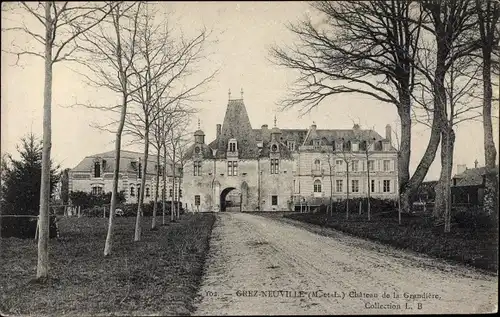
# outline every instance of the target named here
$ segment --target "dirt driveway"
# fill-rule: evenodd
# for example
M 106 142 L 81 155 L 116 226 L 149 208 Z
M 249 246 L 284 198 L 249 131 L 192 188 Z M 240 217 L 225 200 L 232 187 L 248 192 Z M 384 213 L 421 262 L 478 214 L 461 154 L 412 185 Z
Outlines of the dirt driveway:
M 486 275 L 464 267 L 450 264 L 412 253 L 401 251 L 372 242 L 334 232 L 332 237 L 317 234 L 294 224 L 291 220 L 270 219 L 256 215 L 240 213 L 220 213 L 212 233 L 209 256 L 195 315 L 342 314 L 475 313 L 497 311 L 498 276 Z

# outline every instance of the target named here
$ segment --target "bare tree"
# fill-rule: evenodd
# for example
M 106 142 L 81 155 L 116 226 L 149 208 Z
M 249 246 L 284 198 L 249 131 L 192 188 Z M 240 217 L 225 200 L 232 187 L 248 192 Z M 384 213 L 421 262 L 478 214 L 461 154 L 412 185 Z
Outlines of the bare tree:
M 411 195 L 423 180 L 435 157 L 440 138 L 437 119 L 434 124 L 427 148 L 414 174 L 410 179 L 409 168 L 411 145 L 411 98 L 415 84 L 416 71 L 413 60 L 418 49 L 421 27 L 421 13 L 416 2 L 393 0 L 389 1 L 347 1 L 333 2 L 325 1 L 315 2 L 310 5 L 325 18 L 319 23 L 314 23 L 310 18 L 288 28 L 298 37 L 298 42 L 292 47 L 280 48 L 274 47 L 270 52 L 276 64 L 295 70 L 300 74 L 292 91 L 292 97 L 283 100 L 281 104 L 283 109 L 298 106 L 307 111 L 317 106 L 328 96 L 345 93 L 354 93 L 366 95 L 377 100 L 395 105 L 401 122 L 401 148 L 398 164 L 399 185 L 403 193 L 404 209 L 409 212 Z
M 346 220 L 349 219 L 349 185 L 350 167 L 352 163 L 354 157 L 353 156 L 351 145 L 351 141 L 350 140 L 346 141 L 343 137 L 341 140 L 342 144 L 340 153 L 337 154 L 345 164 L 346 165 L 345 169 L 346 179 Z
M 460 113 L 468 113 L 468 109 L 455 109 L 458 100 L 469 93 L 469 88 L 460 89 L 457 93 L 454 88 L 456 74 L 449 74 L 450 69 L 459 70 L 454 67 L 459 60 L 467 57 L 479 47 L 477 41 L 470 41 L 466 36 L 471 31 L 476 23 L 473 12 L 474 6 L 470 1 L 464 0 L 455 1 L 427 1 L 421 3 L 422 10 L 426 15 L 422 27 L 434 37 L 435 42 L 431 47 L 434 58 L 428 58 L 429 49 L 422 49 L 423 59 L 420 55 L 415 66 L 427 80 L 432 88 L 430 92 L 433 99 L 433 123 L 438 119 L 441 138 L 441 173 L 440 180 L 436 194 L 436 202 L 434 212 L 436 216 L 445 215 L 445 220 L 450 218 L 451 210 L 450 192 L 453 152 L 453 148 L 455 140 L 455 134 L 452 126 L 458 122 L 454 118 Z M 445 221 L 445 232 L 449 232 L 449 221 Z M 470 87 L 467 82 L 463 87 Z M 448 78 L 449 84 L 445 83 Z
M 182 37 L 176 38 L 173 31 L 169 29 L 166 21 L 155 23 L 155 15 L 148 7 L 143 16 L 137 49 L 140 51 L 141 63 L 131 65 L 134 73 L 132 85 L 138 88 L 132 99 L 137 107 L 131 111 L 126 120 L 126 124 L 130 131 L 144 141 L 144 147 L 141 185 L 139 195 L 134 241 L 139 241 L 141 237 L 141 220 L 146 178 L 149 150 L 151 125 L 158 117 L 163 110 L 178 102 L 187 102 L 195 99 L 200 96 L 202 88 L 215 76 L 215 72 L 194 83 L 189 83 L 189 77 L 195 73 L 197 65 L 204 57 L 204 48 L 208 34 L 206 30 L 202 30 L 196 35 L 189 39 Z
M 24 45 L 20 46 L 13 42 L 8 50 L 2 50 L 17 56 L 17 63 L 22 56 L 35 56 L 44 60 L 44 91 L 43 146 L 40 202 L 38 252 L 37 279 L 47 278 L 49 273 L 48 247 L 49 235 L 50 171 L 51 137 L 51 116 L 53 68 L 57 62 L 70 61 L 75 50 L 73 43 L 77 38 L 97 25 L 106 17 L 112 7 L 100 4 L 90 3 L 79 3 L 46 1 L 37 3 L 21 2 L 8 10 L 18 11 L 20 18 L 15 21 L 15 26 L 2 28 L 2 32 L 6 31 L 15 32 L 20 38 L 27 37 L 27 41 Z M 24 19 L 33 20 L 27 23 L 34 25 L 29 27 Z
M 163 165 L 161 168 L 163 184 L 162 200 L 163 220 L 162 222 L 165 226 L 166 198 L 166 180 L 168 176 L 166 168 L 167 164 L 167 149 L 169 144 L 167 141 L 172 129 L 175 125 L 177 120 L 188 114 L 189 112 L 179 106 L 178 102 L 170 108 L 161 107 L 162 111 L 156 120 L 152 123 L 153 129 L 151 130 L 153 142 L 151 143 L 156 151 L 157 166 L 158 166 L 156 178 L 156 187 L 154 199 L 152 223 L 151 227 L 154 231 L 156 227 L 157 203 L 159 196 L 160 178 L 161 152 L 164 151 L 163 159 Z
M 498 23 L 500 18 L 500 5 L 497 1 L 487 0 L 485 1 L 475 0 L 481 49 L 482 69 L 483 95 L 483 110 L 482 115 L 484 131 L 484 143 L 486 172 L 484 201 L 483 205 L 486 213 L 491 214 L 498 210 L 498 178 L 495 169 L 497 152 L 493 138 L 492 119 L 492 80 L 491 76 L 494 65 L 493 55 L 495 48 L 498 52 L 498 45 L 500 37 L 500 32 Z M 496 63 L 498 69 L 498 57 Z
M 81 55 L 78 62 L 86 67 L 90 73 L 76 71 L 85 78 L 88 85 L 114 92 L 120 97 L 121 103 L 117 105 L 101 105 L 83 104 L 85 107 L 96 110 L 116 113 L 119 117 L 117 131 L 112 131 L 115 135 L 115 150 L 112 192 L 110 206 L 110 213 L 104 251 L 104 256 L 109 256 L 112 252 L 114 229 L 114 221 L 117 202 L 122 138 L 128 106 L 131 101 L 131 95 L 136 89 L 129 84 L 130 78 L 133 74 L 132 65 L 137 59 L 137 52 L 136 48 L 139 14 L 141 10 L 142 4 L 138 2 L 113 4 L 111 2 L 107 4 L 111 8 L 111 13 L 99 26 L 83 35 L 76 45 Z
M 190 115 L 194 110 L 187 108 L 183 116 L 179 116 L 170 130 L 168 137 L 168 143 L 169 151 L 167 152 L 172 166 L 172 184 L 173 184 L 171 208 L 171 222 L 174 222 L 179 216 L 180 209 L 178 204 L 181 182 L 180 180 L 182 175 L 177 175 L 182 172 L 182 168 L 186 161 L 185 155 L 185 148 L 189 134 L 186 130 L 190 120 Z

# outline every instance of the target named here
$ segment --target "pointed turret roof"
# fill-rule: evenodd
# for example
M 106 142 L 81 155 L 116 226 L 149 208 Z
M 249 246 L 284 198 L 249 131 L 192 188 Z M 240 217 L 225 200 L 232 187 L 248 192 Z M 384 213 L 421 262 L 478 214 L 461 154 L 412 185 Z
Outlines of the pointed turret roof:
M 248 116 L 243 100 L 244 99 L 232 99 L 234 100 L 229 100 L 226 111 L 220 135 L 217 141 L 217 158 L 225 158 L 225 155 L 229 139 L 237 139 L 238 145 L 239 157 L 245 159 L 258 157 L 258 149 L 257 144 Z

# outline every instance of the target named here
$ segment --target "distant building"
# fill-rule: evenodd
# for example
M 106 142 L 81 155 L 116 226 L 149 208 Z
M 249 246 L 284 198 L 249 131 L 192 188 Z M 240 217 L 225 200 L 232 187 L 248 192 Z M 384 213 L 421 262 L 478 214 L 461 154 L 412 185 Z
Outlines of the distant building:
M 203 211 L 225 211 L 228 194 L 233 190 L 239 192 L 241 211 L 268 210 L 288 210 L 303 202 L 318 204 L 328 201 L 331 194 L 336 200 L 346 198 L 348 191 L 350 197 L 365 197 L 370 189 L 372 197 L 392 199 L 397 198 L 397 152 L 391 143 L 391 127 L 387 125 L 385 139 L 373 130 L 363 130 L 357 125 L 348 130 L 332 129 L 318 129 L 315 123 L 308 129 L 278 129 L 275 117 L 273 129 L 264 124 L 260 129 L 252 129 L 242 97 L 239 99 L 229 99 L 223 123 L 216 125 L 216 139 L 207 145 L 204 132 L 199 128 L 194 134 L 194 143 L 186 153 L 187 162 L 184 168 L 183 189 L 188 210 Z M 368 184 L 368 167 L 370 171 L 370 180 Z M 365 148 L 369 154 L 367 160 Z
M 87 156 L 75 167 L 69 172 L 69 191 L 81 191 L 90 192 L 96 194 L 112 192 L 114 165 L 115 159 L 114 150 L 109 152 L 101 153 Z M 137 203 L 141 184 L 142 172 L 142 159 L 143 153 L 122 150 L 120 158 L 120 166 L 118 186 L 118 191 L 124 191 L 127 203 Z M 155 159 L 149 159 L 147 165 L 146 182 L 144 196 L 144 203 L 154 200 L 156 174 L 159 168 L 161 178 L 162 176 L 162 166 L 157 166 Z M 168 163 L 167 170 L 167 200 L 172 200 L 177 201 L 179 198 L 179 177 L 177 176 L 175 182 L 173 181 L 172 165 Z M 160 177 L 159 196 L 161 198 L 163 187 L 163 181 Z M 176 175 L 182 175 L 179 170 Z
M 482 205 L 484 195 L 485 181 L 486 167 L 478 167 L 478 163 L 476 159 L 474 168 L 467 168 L 466 165 L 457 165 L 457 174 L 452 179 L 451 193 L 452 195 L 452 203 L 457 204 L 465 204 Z M 496 170 L 497 176 L 499 172 L 497 165 Z

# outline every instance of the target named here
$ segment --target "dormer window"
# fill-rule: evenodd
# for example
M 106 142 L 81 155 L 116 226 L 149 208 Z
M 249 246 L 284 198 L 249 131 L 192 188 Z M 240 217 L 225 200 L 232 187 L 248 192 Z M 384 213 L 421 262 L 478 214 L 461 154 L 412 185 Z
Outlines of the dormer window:
M 359 144 L 357 142 L 353 142 L 352 145 L 352 151 L 358 151 L 359 149 Z
M 295 141 L 287 141 L 287 146 L 289 151 L 295 151 Z
M 320 139 L 317 139 L 313 140 L 313 145 L 315 149 L 319 149 L 321 145 L 321 141 Z
M 95 163 L 94 161 L 94 177 L 97 178 L 101 177 L 101 167 L 100 162 L 96 161 Z
M 277 152 L 278 148 L 279 147 L 275 144 L 274 143 L 271 147 L 272 152 Z
M 335 146 L 336 151 L 340 151 L 339 152 L 343 151 L 343 143 L 341 142 L 337 142 L 336 141 Z
M 361 142 L 359 148 L 360 146 L 360 151 L 366 151 L 367 149 L 367 141 L 363 141 Z
M 200 147 L 196 146 L 198 147 L 195 147 L 195 154 L 199 154 L 201 150 L 200 151 Z
M 237 150 L 237 141 L 235 140 L 230 140 L 228 144 L 229 153 L 230 152 L 236 152 Z

